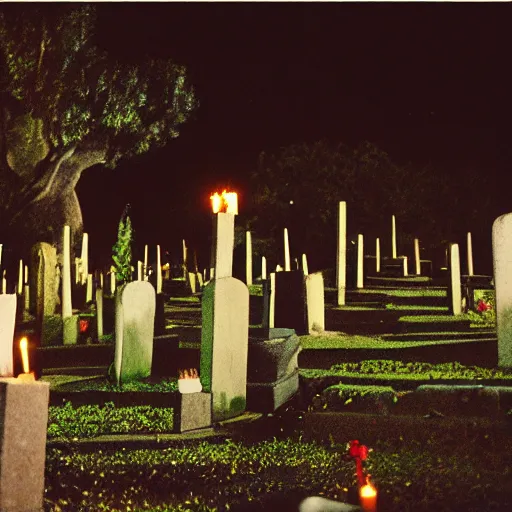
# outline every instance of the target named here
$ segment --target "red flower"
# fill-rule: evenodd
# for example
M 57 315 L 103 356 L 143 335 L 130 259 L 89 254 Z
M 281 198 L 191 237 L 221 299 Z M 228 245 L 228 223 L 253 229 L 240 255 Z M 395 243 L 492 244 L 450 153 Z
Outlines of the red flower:
M 490 305 L 486 303 L 482 300 L 480 299 L 478 302 L 477 307 L 477 311 L 480 312 L 484 312 L 491 309 L 491 305 Z
M 79 322 L 79 329 L 80 333 L 86 333 L 89 327 L 89 320 L 84 319 L 80 319 Z

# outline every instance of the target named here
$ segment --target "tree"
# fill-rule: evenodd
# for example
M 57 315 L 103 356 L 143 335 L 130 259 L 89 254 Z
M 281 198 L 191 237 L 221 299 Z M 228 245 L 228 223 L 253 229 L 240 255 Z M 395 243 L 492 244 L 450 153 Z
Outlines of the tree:
M 82 215 L 75 188 L 83 171 L 99 163 L 114 168 L 120 159 L 147 152 L 152 148 L 161 147 L 179 135 L 179 128 L 191 115 L 198 105 L 192 87 L 187 84 L 185 68 L 169 60 L 149 59 L 138 65 L 113 61 L 95 46 L 94 30 L 96 15 L 94 7 L 89 4 L 59 4 L 58 9 L 18 5 L 3 8 L 0 14 L 0 198 L 0 240 L 26 253 L 34 242 L 43 241 L 59 244 L 63 224 L 70 225 L 76 241 L 82 230 Z
M 436 174 L 428 167 L 399 166 L 392 162 L 388 155 L 373 144 L 365 141 L 353 149 L 343 144 L 331 144 L 326 141 L 319 141 L 311 144 L 296 144 L 283 148 L 278 154 L 272 155 L 261 153 L 256 171 L 252 175 L 253 200 L 248 217 L 247 227 L 254 231 L 256 240 L 253 244 L 255 249 L 279 262 L 280 242 L 283 238 L 282 229 L 287 226 L 290 231 L 290 243 L 296 256 L 303 252 L 313 257 L 318 266 L 331 265 L 335 254 L 336 234 L 336 218 L 339 201 L 348 201 L 348 234 L 354 236 L 362 232 L 370 239 L 383 236 L 391 231 L 391 215 L 395 214 L 399 220 L 401 232 L 424 237 L 440 225 L 434 223 L 434 210 L 448 194 L 447 180 Z
M 121 217 L 118 228 L 118 237 L 116 243 L 112 248 L 113 252 L 112 256 L 114 264 L 114 269 L 116 273 L 116 278 L 117 282 L 126 283 L 132 280 L 132 267 L 131 265 L 132 255 L 133 232 L 131 220 L 128 214 L 129 209 L 129 205 L 127 205 Z

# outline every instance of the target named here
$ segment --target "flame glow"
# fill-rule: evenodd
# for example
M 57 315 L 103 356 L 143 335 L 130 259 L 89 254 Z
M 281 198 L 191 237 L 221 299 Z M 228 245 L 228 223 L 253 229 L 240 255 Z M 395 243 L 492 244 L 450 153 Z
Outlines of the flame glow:
M 238 209 L 237 192 L 228 192 L 225 190 L 220 194 L 216 191 L 210 198 L 212 202 L 212 209 L 214 214 L 221 212 L 224 213 L 238 214 Z
M 30 373 L 29 369 L 28 348 L 28 342 L 26 337 L 25 337 L 20 340 L 20 348 L 22 360 L 23 370 L 23 372 L 27 374 Z
M 360 496 L 363 498 L 369 498 L 374 497 L 377 495 L 377 491 L 371 484 L 367 484 L 363 486 L 362 486 L 360 490 Z

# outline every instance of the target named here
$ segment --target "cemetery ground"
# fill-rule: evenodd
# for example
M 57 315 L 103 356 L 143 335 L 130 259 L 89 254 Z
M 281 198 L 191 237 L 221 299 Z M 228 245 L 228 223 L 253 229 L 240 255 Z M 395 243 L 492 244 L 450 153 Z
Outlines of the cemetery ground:
M 198 367 L 201 330 L 200 295 L 175 297 L 165 302 L 166 334 L 155 337 L 153 376 L 140 383 L 118 389 L 104 378 L 114 350 L 107 337 L 102 342 L 68 347 L 47 347 L 39 349 L 44 381 L 50 381 L 51 391 L 45 480 L 45 510 L 293 510 L 301 499 L 314 494 L 351 503 L 355 481 L 354 462 L 347 457 L 347 443 L 355 438 L 372 448 L 365 466 L 378 490 L 378 511 L 458 511 L 509 510 L 512 506 L 512 373 L 496 370 L 496 335 L 493 325 L 477 324 L 473 318 L 448 316 L 445 290 L 436 287 L 416 289 L 374 287 L 351 292 L 345 307 L 332 307 L 334 290 L 326 290 L 326 332 L 301 337 L 300 368 L 300 393 L 273 413 L 247 411 L 242 417 L 182 433 L 176 432 L 175 408 L 169 407 L 169 396 L 177 396 L 177 367 Z M 256 332 L 261 315 L 260 290 L 256 285 L 251 288 L 251 331 Z

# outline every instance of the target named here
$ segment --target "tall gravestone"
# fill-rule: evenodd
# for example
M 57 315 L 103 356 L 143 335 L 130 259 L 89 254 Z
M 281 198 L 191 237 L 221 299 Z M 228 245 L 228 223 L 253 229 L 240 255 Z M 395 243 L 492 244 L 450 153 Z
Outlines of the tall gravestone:
M 337 291 L 337 305 L 345 305 L 346 299 L 346 255 L 347 251 L 346 240 L 346 225 L 347 221 L 346 202 L 344 201 L 339 202 L 338 213 L 337 250 L 337 261 L 336 265 L 337 271 L 336 281 Z
M 308 331 L 310 334 L 314 332 L 323 332 L 325 329 L 325 311 L 324 288 L 324 279 L 321 272 L 310 274 L 305 277 L 307 305 L 307 315 Z
M 15 325 L 17 297 L 16 294 L 2 294 L 0 297 L 0 376 L 7 377 L 11 377 L 13 374 L 13 341 Z
M 252 243 L 251 232 L 247 230 L 246 235 L 246 282 L 247 286 L 251 286 L 253 284 L 252 273 Z
M 291 271 L 291 264 L 290 253 L 289 240 L 288 229 L 284 227 L 284 270 L 288 272 L 289 271 Z
M 115 377 L 118 384 L 151 376 L 153 348 L 154 326 L 156 296 L 154 288 L 148 281 L 134 281 L 122 286 L 116 293 L 115 328 L 115 350 L 114 363 Z
M 358 234 L 357 251 L 357 263 L 356 288 L 362 289 L 364 285 L 364 240 L 362 234 Z
M 498 366 L 503 367 L 512 368 L 512 212 L 499 217 L 494 221 L 492 229 L 493 263 L 493 267 L 495 287 L 495 301 L 497 326 L 498 346 Z
M 450 277 L 449 290 L 450 303 L 449 306 L 450 310 L 453 315 L 460 315 L 462 311 L 461 275 L 460 268 L 460 256 L 458 244 L 450 244 L 449 249 L 449 273 Z
M 221 212 L 214 215 L 214 230 L 212 253 L 213 258 L 214 278 L 205 285 L 202 298 L 202 323 L 200 373 L 203 390 L 212 394 L 212 421 L 219 421 L 240 415 L 246 408 L 249 307 L 249 294 L 247 286 L 242 282 L 232 277 L 232 270 L 234 235 L 234 214 Z

